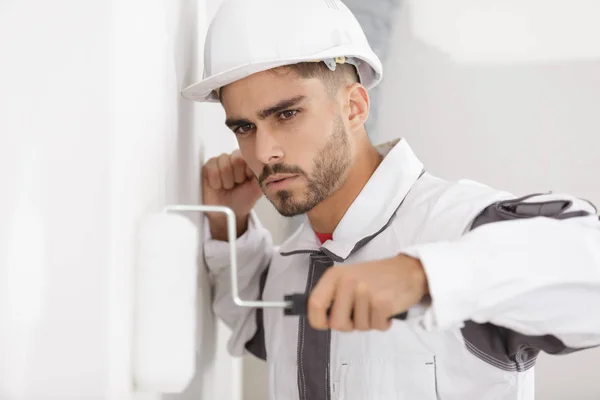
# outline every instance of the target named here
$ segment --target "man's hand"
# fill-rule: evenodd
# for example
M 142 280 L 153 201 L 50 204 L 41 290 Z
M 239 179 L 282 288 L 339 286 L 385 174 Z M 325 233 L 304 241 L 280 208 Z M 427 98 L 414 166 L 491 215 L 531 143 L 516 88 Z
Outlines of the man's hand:
M 226 206 L 232 209 L 236 216 L 238 237 L 246 231 L 248 215 L 262 194 L 257 180 L 243 158 L 240 152 L 236 150 L 230 154 L 225 154 L 209 159 L 202 168 L 202 190 L 203 204 Z M 216 240 L 227 240 L 227 223 L 225 215 L 218 213 L 207 213 L 212 237 Z
M 341 331 L 363 330 L 387 330 L 391 325 L 390 318 L 407 310 L 420 302 L 428 292 L 427 279 L 420 261 L 405 255 L 400 255 L 393 258 L 378 261 L 345 266 L 333 267 L 326 271 L 310 294 L 308 302 L 308 321 L 313 328 L 323 330 L 328 328 Z

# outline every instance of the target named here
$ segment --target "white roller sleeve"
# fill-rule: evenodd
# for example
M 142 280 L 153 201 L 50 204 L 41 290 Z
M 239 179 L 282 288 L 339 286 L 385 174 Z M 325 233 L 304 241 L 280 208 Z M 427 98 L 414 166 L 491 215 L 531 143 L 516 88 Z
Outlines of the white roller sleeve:
M 199 243 L 197 228 L 185 217 L 176 214 L 162 213 L 145 218 L 141 223 L 138 235 L 138 254 L 136 276 L 134 347 L 133 359 L 135 388 L 139 391 L 165 393 L 178 393 L 183 391 L 189 383 L 195 373 L 197 260 Z

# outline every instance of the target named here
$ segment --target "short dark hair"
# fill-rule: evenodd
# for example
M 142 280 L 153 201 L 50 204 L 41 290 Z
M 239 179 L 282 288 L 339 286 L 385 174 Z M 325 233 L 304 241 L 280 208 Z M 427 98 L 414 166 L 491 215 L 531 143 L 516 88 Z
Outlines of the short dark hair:
M 340 88 L 345 85 L 352 84 L 360 81 L 357 71 L 354 65 L 348 63 L 340 64 L 336 64 L 335 70 L 331 71 L 324 62 L 299 62 L 301 63 L 292 64 L 277 68 L 274 71 L 281 68 L 293 71 L 295 73 L 300 77 L 305 79 L 314 78 L 318 78 L 323 81 L 330 95 L 335 96 Z
M 276 74 L 282 70 L 287 71 L 291 71 L 295 73 L 300 77 L 304 79 L 317 78 L 321 79 L 324 83 L 327 91 L 330 96 L 335 97 L 342 86 L 358 82 L 361 82 L 355 66 L 349 63 L 337 64 L 335 70 L 331 71 L 324 62 L 301 62 L 296 64 L 284 65 L 267 71 Z M 219 100 L 222 104 L 222 99 L 220 93 L 217 89 Z

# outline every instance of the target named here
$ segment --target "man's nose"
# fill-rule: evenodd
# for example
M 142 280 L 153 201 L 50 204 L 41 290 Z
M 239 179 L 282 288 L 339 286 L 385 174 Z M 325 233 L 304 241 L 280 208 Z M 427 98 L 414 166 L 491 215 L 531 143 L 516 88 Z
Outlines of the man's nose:
M 281 146 L 275 138 L 274 135 L 267 130 L 259 130 L 256 134 L 256 139 L 255 150 L 257 159 L 265 165 L 269 165 L 281 162 L 284 156 L 283 150 Z

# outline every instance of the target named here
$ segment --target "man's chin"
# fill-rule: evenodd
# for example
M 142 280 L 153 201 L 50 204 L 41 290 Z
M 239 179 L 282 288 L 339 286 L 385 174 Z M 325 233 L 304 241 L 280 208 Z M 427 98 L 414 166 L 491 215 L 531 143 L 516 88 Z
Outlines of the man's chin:
M 279 214 L 285 217 L 292 217 L 304 214 L 311 210 L 313 207 L 307 204 L 298 203 L 293 201 L 293 199 L 289 198 L 285 200 L 278 199 L 274 200 L 269 199 Z
M 303 211 L 295 209 L 294 210 L 288 209 L 280 210 L 278 209 L 279 214 L 284 217 L 289 218 L 290 218 L 306 214 L 306 212 L 310 211 L 311 210 L 305 211 L 303 213 Z

